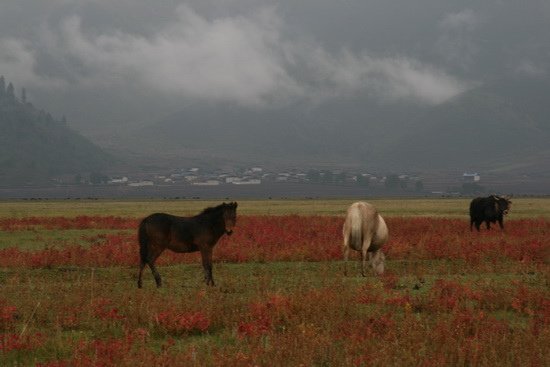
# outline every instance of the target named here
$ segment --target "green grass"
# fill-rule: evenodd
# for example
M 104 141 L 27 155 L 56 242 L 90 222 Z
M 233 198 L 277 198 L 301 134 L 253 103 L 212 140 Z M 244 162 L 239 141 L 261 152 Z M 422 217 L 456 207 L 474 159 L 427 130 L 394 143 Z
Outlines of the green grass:
M 358 261 L 349 261 L 348 268 L 348 276 L 343 276 L 343 261 L 325 262 L 282 262 L 260 263 L 214 263 L 214 275 L 217 287 L 204 287 L 202 268 L 199 263 L 162 266 L 158 267 L 163 279 L 163 287 L 157 289 L 149 269 L 144 273 L 144 289 L 138 290 L 136 286 L 137 267 L 82 268 L 68 266 L 51 269 L 4 269 L 0 274 L 4 298 L 19 300 L 28 299 L 44 304 L 56 297 L 59 292 L 66 294 L 76 290 L 94 297 L 102 296 L 118 298 L 135 294 L 144 294 L 154 297 L 168 297 L 176 299 L 193 294 L 202 289 L 210 293 L 218 293 L 240 300 L 253 298 L 259 294 L 283 292 L 291 294 L 303 290 L 319 289 L 329 287 L 336 282 L 352 287 L 358 287 L 366 283 L 379 283 L 381 278 L 371 275 L 364 277 L 360 276 Z M 411 264 L 404 261 L 387 261 L 387 269 L 400 279 L 395 289 L 400 292 L 421 294 L 432 286 L 436 279 L 443 278 L 464 283 L 483 285 L 490 285 L 496 288 L 507 287 L 514 282 L 520 282 L 544 290 L 545 274 L 539 271 L 525 272 L 506 272 L 504 263 L 497 272 L 479 272 L 472 268 L 444 260 L 424 260 L 413 263 L 414 273 L 410 272 Z M 422 274 L 423 284 L 419 290 L 413 289 L 420 279 L 413 273 Z
M 36 229 L 8 232 L 0 231 L 0 249 L 12 247 L 16 247 L 22 250 L 38 250 L 46 248 L 62 248 L 68 244 L 88 247 L 94 242 L 90 238 L 107 234 L 111 234 L 134 233 L 135 231 L 128 231 L 101 229 L 65 229 L 67 230 L 55 229 L 52 230 L 48 229 L 38 228 Z
M 238 213 L 245 215 L 284 215 L 288 214 L 307 215 L 344 215 L 346 208 L 353 202 L 359 200 L 365 200 L 372 203 L 386 216 L 422 216 L 467 217 L 470 199 L 383 199 L 360 198 L 356 199 L 298 200 L 238 200 L 239 204 Z M 223 200 L 208 201 L 202 200 L 146 200 L 142 201 L 122 200 L 69 200 L 55 201 L 46 200 L 42 201 L 0 201 L 0 218 L 18 218 L 32 216 L 62 216 L 66 217 L 108 215 L 130 217 L 143 217 L 154 212 L 166 212 L 181 215 L 192 215 L 196 214 L 206 207 L 220 204 Z M 550 198 L 512 198 L 513 204 L 509 219 L 541 217 L 550 218 Z

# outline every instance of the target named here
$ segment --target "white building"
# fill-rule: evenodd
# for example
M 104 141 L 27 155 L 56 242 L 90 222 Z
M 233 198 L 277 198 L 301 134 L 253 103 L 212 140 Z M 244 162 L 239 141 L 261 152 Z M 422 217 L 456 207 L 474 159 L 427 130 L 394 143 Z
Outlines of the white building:
M 138 182 L 133 182 L 128 184 L 128 186 L 135 187 L 152 186 L 154 185 L 153 181 L 142 181 Z
M 206 180 L 208 181 L 198 182 L 194 182 L 191 184 L 198 186 L 216 186 L 220 184 L 220 181 L 216 180 Z
M 261 184 L 261 180 L 259 179 L 247 179 L 249 180 L 237 181 L 233 181 L 232 183 L 236 185 L 256 185 Z
M 124 184 L 128 182 L 128 178 L 124 176 L 125 177 L 113 177 L 109 182 L 109 183 L 114 184 Z
M 233 176 L 229 177 L 226 177 L 225 179 L 225 183 L 234 183 L 242 180 L 241 179 L 241 178 Z
M 480 175 L 477 173 L 464 173 L 463 176 L 463 181 L 468 182 L 476 182 L 480 181 Z

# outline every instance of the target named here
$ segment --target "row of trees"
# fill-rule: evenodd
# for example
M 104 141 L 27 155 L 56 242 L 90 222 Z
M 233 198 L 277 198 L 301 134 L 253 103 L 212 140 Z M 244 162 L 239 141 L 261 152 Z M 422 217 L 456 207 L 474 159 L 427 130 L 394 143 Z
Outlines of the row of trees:
M 16 99 L 15 93 L 15 89 L 12 83 L 10 82 L 9 82 L 6 87 L 6 82 L 4 76 L 0 76 L 0 99 L 6 99 L 10 101 L 15 101 Z M 26 103 L 27 101 L 26 92 L 26 88 L 22 88 L 21 92 L 21 96 L 20 99 L 22 103 Z
M 15 97 L 15 89 L 12 83 L 10 82 L 6 85 L 6 81 L 3 75 L 0 78 L 0 101 L 6 101 L 11 105 L 19 103 L 32 106 L 32 104 L 27 102 L 27 93 L 25 88 L 21 88 L 21 95 L 19 99 Z M 38 112 L 42 120 L 51 123 L 56 122 L 67 126 L 67 120 L 64 114 L 59 121 L 52 117 L 51 114 L 40 109 Z

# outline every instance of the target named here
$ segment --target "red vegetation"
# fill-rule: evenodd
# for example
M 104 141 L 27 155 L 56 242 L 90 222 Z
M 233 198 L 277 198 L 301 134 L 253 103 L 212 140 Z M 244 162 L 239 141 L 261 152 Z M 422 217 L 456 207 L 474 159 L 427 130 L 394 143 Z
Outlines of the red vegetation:
M 88 341 L 81 340 L 75 345 L 72 358 L 65 360 L 58 360 L 37 364 L 37 367 L 93 367 L 123 365 L 127 365 L 131 357 L 135 364 L 136 361 L 145 362 L 143 359 L 144 355 L 138 351 L 143 348 L 147 335 L 142 328 L 132 332 L 127 332 L 125 336 L 120 338 L 96 339 Z
M 325 277 L 324 268 L 334 270 L 329 264 L 318 264 L 310 280 L 292 279 L 288 284 L 262 274 L 255 276 L 257 284 L 245 283 L 242 294 L 237 279 L 213 290 L 203 288 L 187 298 L 159 291 L 120 292 L 117 284 L 102 283 L 98 279 L 80 283 L 89 290 L 71 286 L 71 297 L 58 297 L 58 288 L 43 291 L 40 307 L 36 306 L 35 293 L 26 291 L 27 299 L 19 297 L 23 288 L 48 271 L 28 271 L 18 274 L 20 268 L 138 266 L 137 219 L 112 217 L 36 218 L 0 219 L 0 229 L 7 231 L 82 229 L 78 243 L 44 243 L 44 249 L 23 251 L 16 247 L 0 250 L 0 267 L 12 268 L 0 304 L 0 360 L 31 362 L 43 367 L 81 366 L 190 365 L 244 365 L 406 365 L 429 366 L 454 365 L 482 366 L 505 365 L 547 365 L 550 334 L 550 297 L 541 284 L 547 284 L 548 274 L 550 221 L 541 219 L 507 221 L 505 233 L 499 230 L 470 232 L 468 220 L 436 218 L 387 218 L 391 238 L 384 250 L 389 261 L 387 273 L 379 277 Z M 214 250 L 214 259 L 219 262 L 326 261 L 341 260 L 343 218 L 314 216 L 242 216 L 232 236 L 224 236 Z M 159 264 L 200 263 L 199 254 L 178 254 L 167 251 L 159 257 Z M 87 229 L 108 230 L 112 232 L 91 236 Z
M 44 341 L 44 336 L 39 333 L 30 334 L 26 335 L 22 335 L 11 333 L 0 334 L 0 352 L 6 353 L 11 351 L 24 350 L 30 350 L 37 349 L 41 347 Z
M 204 332 L 208 330 L 211 322 L 209 318 L 202 312 L 186 312 L 182 313 L 174 310 L 169 310 L 158 313 L 155 318 L 156 323 L 169 334 L 179 334 L 193 332 Z
M 255 302 L 249 305 L 249 314 L 248 321 L 243 321 L 239 323 L 238 330 L 239 336 L 244 337 L 253 337 L 265 334 L 271 331 L 277 326 L 283 324 L 285 318 L 290 315 L 290 300 L 284 296 L 276 294 L 270 295 L 266 301 L 259 302 Z
M 17 307 L 14 306 L 1 299 L 0 300 L 0 329 L 3 330 L 10 328 L 17 317 Z
M 94 316 L 100 319 L 105 321 L 124 320 L 125 316 L 121 315 L 118 308 L 112 306 L 112 301 L 108 299 L 104 298 L 96 298 L 92 304 Z
M 549 256 L 544 234 L 550 231 L 550 222 L 541 219 L 508 221 L 505 233 L 495 230 L 478 233 L 469 231 L 466 221 L 458 219 L 424 218 L 387 218 L 391 239 L 385 248 L 388 259 L 393 260 L 443 259 L 464 260 L 472 264 L 508 259 L 528 264 L 544 263 Z M 231 237 L 224 236 L 214 251 L 214 260 L 234 262 L 259 261 L 321 261 L 341 259 L 341 234 L 342 218 L 337 217 L 305 216 L 246 216 L 240 218 L 236 231 Z M 61 248 L 48 248 L 36 251 L 23 251 L 15 247 L 0 250 L 0 267 L 49 267 L 62 265 L 93 266 L 134 265 L 138 263 L 138 248 L 136 236 L 133 230 L 130 234 L 112 234 L 84 237 L 91 246 L 67 245 Z M 0 226 L 6 230 L 18 230 L 42 227 L 60 229 L 106 229 L 135 230 L 138 220 L 113 217 L 80 217 L 72 218 L 48 218 L 2 219 Z M 198 256 L 177 254 L 167 251 L 159 258 L 159 264 L 198 262 Z M 387 278 L 389 288 L 392 280 Z

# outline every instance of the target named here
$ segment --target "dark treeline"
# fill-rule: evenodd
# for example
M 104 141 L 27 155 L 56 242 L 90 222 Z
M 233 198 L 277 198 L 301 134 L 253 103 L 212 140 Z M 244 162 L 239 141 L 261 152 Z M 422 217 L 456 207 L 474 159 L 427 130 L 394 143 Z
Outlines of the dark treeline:
M 16 88 L 11 82 L 7 82 L 4 76 L 0 76 L 0 186 L 19 184 L 34 184 L 48 182 L 53 176 L 63 174 L 71 174 L 101 169 L 109 164 L 110 157 L 95 145 L 68 127 L 66 118 L 55 119 L 50 113 L 34 107 L 27 99 L 27 92 L 25 88 L 21 89 L 20 97 L 16 96 Z

